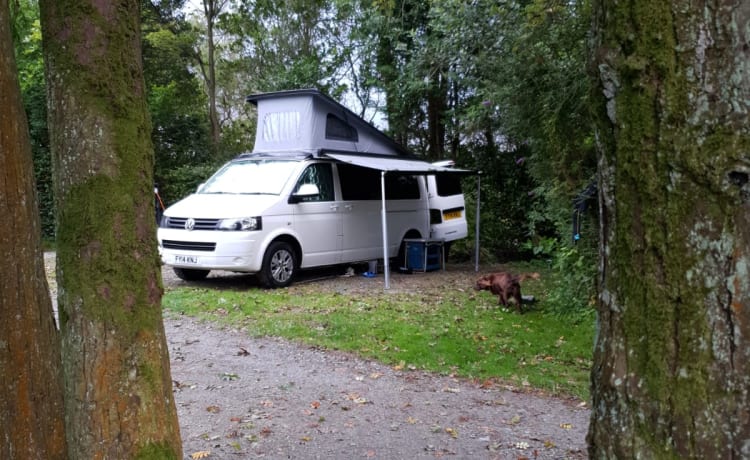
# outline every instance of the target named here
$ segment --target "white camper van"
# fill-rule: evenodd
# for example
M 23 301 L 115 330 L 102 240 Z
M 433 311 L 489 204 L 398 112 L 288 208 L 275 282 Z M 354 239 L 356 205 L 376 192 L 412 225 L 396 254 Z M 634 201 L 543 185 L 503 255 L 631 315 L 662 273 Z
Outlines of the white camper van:
M 405 238 L 438 238 L 447 240 L 466 236 L 466 220 L 462 211 L 464 230 L 452 230 L 460 218 L 450 208 L 440 211 L 444 226 L 431 220 L 429 183 L 438 190 L 441 177 L 456 170 L 419 161 L 385 135 L 339 104 L 314 90 L 300 90 L 252 96 L 247 99 L 258 106 L 258 130 L 254 151 L 239 156 L 222 167 L 194 193 L 165 210 L 158 232 L 159 247 L 163 263 L 172 266 L 179 277 L 188 280 L 202 279 L 212 270 L 224 270 L 257 274 L 262 284 L 268 287 L 284 287 L 292 282 L 297 269 L 363 261 L 396 256 Z M 383 248 L 382 203 L 386 208 L 388 248 Z M 437 206 L 445 206 L 445 200 L 433 192 Z

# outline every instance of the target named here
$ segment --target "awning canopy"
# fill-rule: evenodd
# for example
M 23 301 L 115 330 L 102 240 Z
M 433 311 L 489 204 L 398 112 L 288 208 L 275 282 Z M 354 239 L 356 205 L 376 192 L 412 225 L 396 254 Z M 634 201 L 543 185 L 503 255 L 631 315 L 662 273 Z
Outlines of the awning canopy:
M 475 171 L 441 166 L 412 158 L 391 156 L 358 154 L 354 153 L 325 152 L 324 156 L 353 165 L 381 171 L 381 217 L 383 240 L 383 250 L 385 285 L 385 290 L 390 288 L 390 271 L 388 253 L 387 211 L 386 207 L 385 174 L 390 173 L 416 175 L 433 175 L 446 174 L 479 175 L 480 171 Z M 479 242 L 479 197 L 480 185 L 478 180 L 477 185 L 477 205 L 475 235 L 475 249 L 476 255 L 475 268 L 478 272 Z
M 414 175 L 429 175 L 447 173 L 452 174 L 473 175 L 480 174 L 476 171 L 439 166 L 428 162 L 412 158 L 404 157 L 391 156 L 325 152 L 324 156 L 343 162 L 367 168 L 376 170 Z

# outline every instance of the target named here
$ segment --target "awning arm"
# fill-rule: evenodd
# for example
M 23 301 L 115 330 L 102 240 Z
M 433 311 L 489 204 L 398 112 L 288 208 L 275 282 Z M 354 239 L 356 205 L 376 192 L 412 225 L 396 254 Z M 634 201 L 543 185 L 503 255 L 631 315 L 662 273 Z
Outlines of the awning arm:
M 386 203 L 385 180 L 386 171 L 381 170 L 381 216 L 383 240 L 383 253 L 384 267 L 385 289 L 389 289 L 390 285 L 389 281 L 390 277 L 390 270 L 389 263 L 387 221 Z
M 477 183 L 476 206 L 475 229 L 475 272 L 479 272 L 479 262 L 480 250 L 479 246 L 480 228 L 480 200 L 481 172 L 477 176 Z

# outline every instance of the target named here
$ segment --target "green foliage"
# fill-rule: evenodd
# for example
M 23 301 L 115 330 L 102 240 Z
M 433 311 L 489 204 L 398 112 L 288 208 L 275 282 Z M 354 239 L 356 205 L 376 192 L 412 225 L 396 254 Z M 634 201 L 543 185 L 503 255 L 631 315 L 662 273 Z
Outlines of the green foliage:
M 591 345 L 593 338 L 593 321 L 581 322 L 568 321 L 543 313 L 546 304 L 543 300 L 537 308 L 520 316 L 513 311 L 498 308 L 496 298 L 485 292 L 450 290 L 435 287 L 415 293 L 349 292 L 342 294 L 322 292 L 313 284 L 296 285 L 284 290 L 227 291 L 208 288 L 178 288 L 165 294 L 164 305 L 168 310 L 242 327 L 256 336 L 276 336 L 332 349 L 348 351 L 389 364 L 472 378 L 497 378 L 519 387 L 531 386 L 555 393 L 587 398 Z M 528 293 L 540 297 L 545 287 L 528 283 Z
M 467 166 L 482 171 L 480 178 L 480 247 L 487 249 L 492 261 L 515 260 L 528 257 L 531 253 L 522 244 L 529 239 L 531 224 L 529 218 L 529 211 L 541 205 L 542 198 L 534 194 L 536 185 L 532 177 L 528 174 L 527 163 L 528 148 L 520 148 L 513 151 L 500 152 L 494 149 L 476 147 L 477 164 Z M 476 190 L 475 179 L 465 180 L 463 187 L 467 206 L 467 221 L 474 222 L 476 211 Z M 540 231 L 542 224 L 537 222 L 537 230 Z
M 220 164 L 210 163 L 199 165 L 186 165 L 177 167 L 167 171 L 162 171 L 162 175 L 156 177 L 156 183 L 158 184 L 160 195 L 166 206 L 170 206 L 181 199 L 195 192 L 198 186 L 209 178 L 218 168 Z
M 38 7 L 36 1 L 24 0 L 16 3 L 17 8 L 14 14 L 15 52 L 20 85 L 29 128 L 42 230 L 42 236 L 47 239 L 53 238 L 55 231 L 55 207 L 53 191 L 52 164 L 47 126 L 47 106 L 41 31 Z
M 595 301 L 597 268 L 596 255 L 591 249 L 584 246 L 561 246 L 554 252 L 553 267 L 555 275 L 555 281 L 549 292 L 544 310 L 556 316 L 570 318 L 571 321 L 580 322 L 590 322 L 595 317 Z

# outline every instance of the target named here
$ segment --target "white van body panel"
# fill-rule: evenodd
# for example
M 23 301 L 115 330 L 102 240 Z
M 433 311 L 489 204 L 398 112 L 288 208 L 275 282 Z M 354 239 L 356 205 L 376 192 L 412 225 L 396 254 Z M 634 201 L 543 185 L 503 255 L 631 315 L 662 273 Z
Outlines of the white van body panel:
M 336 202 L 302 202 L 291 206 L 293 210 L 293 225 L 288 229 L 293 237 L 300 243 L 303 256 L 301 262 L 301 268 L 338 264 L 342 262 L 342 255 L 341 251 L 344 231 L 343 215 L 340 204 Z
M 247 216 L 261 215 L 269 213 L 270 208 L 279 202 L 279 195 L 244 195 L 222 194 L 202 194 L 198 193 L 190 195 L 169 207 L 171 216 L 188 216 L 197 217 L 195 212 L 200 211 L 200 218 L 217 219 Z
M 381 259 L 383 255 L 382 206 L 381 200 L 365 200 L 361 201 L 342 201 L 344 212 L 344 226 L 343 259 L 350 261 Z M 386 202 L 388 237 L 389 246 L 388 254 L 391 258 L 397 255 L 402 241 L 409 230 L 413 230 L 423 236 L 429 235 L 429 217 L 426 199 L 418 200 L 390 200 Z M 425 189 L 421 186 L 421 193 L 424 198 Z

